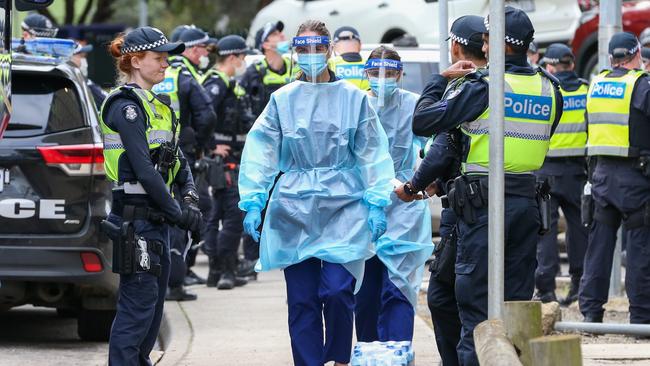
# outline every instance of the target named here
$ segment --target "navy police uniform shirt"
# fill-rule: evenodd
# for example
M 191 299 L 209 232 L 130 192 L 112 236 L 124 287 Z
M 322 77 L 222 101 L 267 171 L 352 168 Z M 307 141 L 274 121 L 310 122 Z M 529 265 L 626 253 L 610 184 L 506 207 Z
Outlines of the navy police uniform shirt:
M 145 113 L 139 103 L 127 97 L 116 97 L 107 107 L 104 120 L 108 126 L 119 134 L 124 146 L 125 152 L 120 158 L 118 177 L 121 182 L 127 182 L 138 181 L 143 187 L 154 204 L 169 218 L 177 219 L 181 213 L 179 205 L 172 197 L 160 173 L 154 168 L 146 136 L 146 130 L 147 122 Z M 187 162 L 182 153 L 178 152 L 181 167 L 174 181 L 181 187 L 181 191 L 185 194 L 191 190 L 195 190 L 193 179 Z M 136 83 L 129 86 L 137 87 Z

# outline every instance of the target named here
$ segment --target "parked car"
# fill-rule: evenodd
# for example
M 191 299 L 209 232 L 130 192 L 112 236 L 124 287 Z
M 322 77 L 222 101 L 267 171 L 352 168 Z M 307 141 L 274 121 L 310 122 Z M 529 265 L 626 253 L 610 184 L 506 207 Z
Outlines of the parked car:
M 12 68 L 12 116 L 0 145 L 0 308 L 5 309 L 26 304 L 55 308 L 61 316 L 76 316 L 78 320 L 78 335 L 85 340 L 103 341 L 108 339 L 115 312 L 118 277 L 111 272 L 112 245 L 106 235 L 100 232 L 100 221 L 107 216 L 111 205 L 111 185 L 105 178 L 103 164 L 102 143 L 95 103 L 78 68 L 67 62 L 56 62 L 51 59 L 28 55 L 14 54 Z
M 576 72 L 582 77 L 588 79 L 592 76 L 598 73 L 598 40 L 599 8 L 594 0 L 583 6 L 584 11 L 580 20 L 581 24 L 576 31 L 571 44 L 572 49 L 576 57 Z M 632 1 L 623 1 L 622 6 L 622 22 L 623 30 L 629 32 L 639 35 L 645 28 L 650 27 L 650 1 L 646 0 L 639 1 L 636 0 Z
M 251 25 L 249 35 L 249 42 L 253 44 L 255 32 L 267 22 L 281 20 L 285 25 L 285 33 L 290 36 L 294 35 L 300 23 L 308 19 L 318 19 L 324 21 L 331 32 L 342 26 L 354 26 L 359 31 L 362 41 L 370 43 L 390 43 L 406 34 L 414 35 L 421 43 L 438 43 L 438 0 L 402 0 L 398 1 L 380 0 L 276 0 L 258 12 Z M 507 4 L 523 9 L 528 13 L 536 29 L 535 39 L 542 45 L 557 42 L 568 42 L 573 36 L 578 26 L 581 13 L 577 0 L 507 0 Z M 448 2 L 448 12 L 450 24 L 455 19 L 461 16 L 470 14 L 487 15 L 489 11 L 489 0 L 454 0 Z

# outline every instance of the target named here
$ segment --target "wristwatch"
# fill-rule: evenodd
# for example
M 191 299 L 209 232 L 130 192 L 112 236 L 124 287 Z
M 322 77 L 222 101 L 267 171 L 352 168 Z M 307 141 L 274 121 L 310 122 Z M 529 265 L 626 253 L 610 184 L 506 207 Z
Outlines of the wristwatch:
M 414 191 L 412 185 L 410 181 L 409 181 L 404 184 L 404 189 L 405 193 L 411 196 L 418 194 L 416 193 L 418 192 Z

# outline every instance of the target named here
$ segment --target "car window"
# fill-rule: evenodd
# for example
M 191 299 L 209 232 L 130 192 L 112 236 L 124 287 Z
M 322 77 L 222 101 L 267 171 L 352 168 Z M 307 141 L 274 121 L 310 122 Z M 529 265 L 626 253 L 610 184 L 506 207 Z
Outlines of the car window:
M 12 78 L 12 99 L 13 111 L 5 136 L 12 137 L 34 136 L 67 130 L 85 126 L 81 103 L 74 84 L 69 80 L 62 77 L 38 74 L 31 74 L 13 73 Z
M 438 64 L 429 62 L 403 62 L 403 75 L 402 88 L 415 93 L 421 94 L 431 74 L 438 73 Z

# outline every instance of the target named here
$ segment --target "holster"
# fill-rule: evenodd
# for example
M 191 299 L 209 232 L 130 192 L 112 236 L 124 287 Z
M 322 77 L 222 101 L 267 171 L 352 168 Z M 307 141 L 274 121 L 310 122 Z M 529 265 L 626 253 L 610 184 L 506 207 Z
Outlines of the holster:
M 594 219 L 594 200 L 591 192 L 587 193 L 583 192 L 581 195 L 581 222 L 583 226 L 587 227 L 591 225 Z
M 447 194 L 450 207 L 453 209 L 457 216 L 461 218 L 466 223 L 470 225 L 476 223 L 476 210 L 487 206 L 488 192 L 487 179 L 476 179 L 461 175 L 454 180 Z
M 646 203 L 641 209 L 634 212 L 630 214 L 624 215 L 623 220 L 623 228 L 626 230 L 630 230 L 637 229 L 641 227 L 650 227 L 650 203 Z
M 223 189 L 227 187 L 227 184 L 223 159 L 219 156 L 215 156 L 214 158 L 205 157 L 204 160 L 207 164 L 207 180 L 209 185 L 212 189 L 217 190 Z
M 455 282 L 455 264 L 457 248 L 457 234 L 455 228 L 450 234 L 443 237 L 437 245 L 435 246 L 433 254 L 434 258 L 429 265 L 429 270 L 434 278 L 439 281 L 453 286 Z
M 550 192 L 551 188 L 548 179 L 544 179 L 536 182 L 536 199 L 538 204 L 538 208 L 540 215 L 541 223 L 539 231 L 539 235 L 543 235 L 547 233 L 550 229 L 551 219 L 551 199 Z

